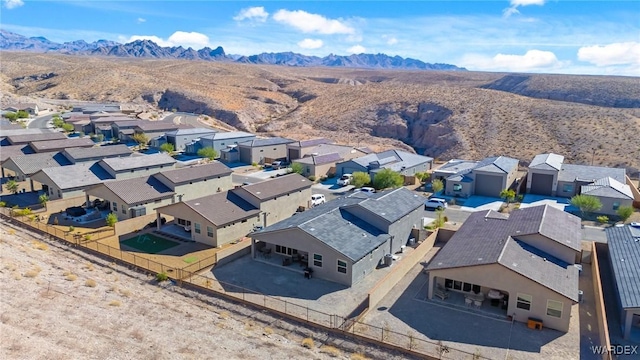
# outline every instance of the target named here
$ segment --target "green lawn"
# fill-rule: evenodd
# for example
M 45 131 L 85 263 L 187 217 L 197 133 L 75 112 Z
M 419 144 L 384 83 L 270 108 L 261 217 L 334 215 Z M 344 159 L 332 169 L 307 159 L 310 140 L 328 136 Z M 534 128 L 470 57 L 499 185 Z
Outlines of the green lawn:
M 141 234 L 137 236 L 120 242 L 129 247 L 133 248 L 142 252 L 152 254 L 156 254 L 163 251 L 176 246 L 180 244 L 179 243 L 150 234 Z

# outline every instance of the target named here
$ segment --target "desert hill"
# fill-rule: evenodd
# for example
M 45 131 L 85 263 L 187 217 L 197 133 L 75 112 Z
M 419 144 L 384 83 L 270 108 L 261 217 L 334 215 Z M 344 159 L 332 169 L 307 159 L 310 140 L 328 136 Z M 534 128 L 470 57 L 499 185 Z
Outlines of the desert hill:
M 3 102 L 15 96 L 31 96 L 44 98 L 151 103 L 162 108 L 206 114 L 240 129 L 297 138 L 324 136 L 346 143 L 384 147 L 400 146 L 441 159 L 458 158 L 476 159 L 493 155 L 509 155 L 528 163 L 536 153 L 551 151 L 565 155 L 570 162 L 625 167 L 634 175 L 640 167 L 640 83 L 637 78 L 619 77 L 555 75 L 523 75 L 471 72 L 366 70 L 334 68 L 308 68 L 232 63 L 177 60 L 151 60 L 2 52 L 2 88 L 10 89 Z

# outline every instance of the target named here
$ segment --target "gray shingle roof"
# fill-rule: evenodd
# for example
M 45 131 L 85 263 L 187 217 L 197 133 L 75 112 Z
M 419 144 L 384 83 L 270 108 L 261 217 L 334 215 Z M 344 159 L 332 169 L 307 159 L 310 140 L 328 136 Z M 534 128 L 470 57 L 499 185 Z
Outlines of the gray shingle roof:
M 254 147 L 271 146 L 276 145 L 289 144 L 295 141 L 290 139 L 279 137 L 273 137 L 271 138 L 258 138 L 239 143 L 240 146 L 249 147 Z
M 197 180 L 215 178 L 213 177 L 230 175 L 232 171 L 229 167 L 219 162 L 207 163 L 209 164 L 191 166 L 177 169 L 160 172 L 161 173 L 155 175 L 165 177 L 170 182 L 174 184 L 180 184 Z
M 171 122 L 163 121 L 144 121 L 135 126 L 139 129 L 144 132 L 151 131 L 171 131 L 177 129 L 181 129 L 192 128 L 192 126 L 183 124 L 177 125 Z
M 29 142 L 30 145 L 34 151 L 39 152 L 61 151 L 67 148 L 78 147 L 92 147 L 96 144 L 89 138 L 67 138 L 59 140 L 39 141 Z
M 15 130 L 22 129 L 22 126 L 18 123 L 13 123 L 6 119 L 2 118 L 1 120 L 0 118 L 0 129 L 4 131 L 5 130 Z
M 67 189 L 82 188 L 101 183 L 104 181 L 112 178 L 106 171 L 95 162 L 88 162 L 61 167 L 45 168 L 41 170 L 33 175 L 34 180 L 39 181 L 41 174 L 45 174 L 56 186 L 63 190 Z
M 499 156 L 497 157 L 492 157 L 482 160 L 474 170 L 478 170 L 483 171 L 499 173 L 509 173 L 517 168 L 519 160 L 503 156 Z
M 334 141 L 324 138 L 316 138 L 314 139 L 297 141 L 288 145 L 291 147 L 296 147 L 303 148 L 315 146 L 322 144 L 332 144 L 333 142 Z
M 124 156 L 128 156 L 132 154 L 132 152 L 125 144 L 118 144 L 116 145 L 105 145 L 97 147 L 87 148 L 68 148 L 62 151 L 63 155 L 68 158 L 72 163 L 92 160 L 100 160 L 100 158 L 106 158 Z
M 575 250 L 580 251 L 581 226 L 579 218 L 547 205 L 514 210 L 508 218 L 493 211 L 484 211 L 472 213 L 459 229 L 429 264 L 428 270 L 442 269 L 499 263 L 563 295 L 575 300 L 577 296 L 577 272 L 575 276 L 575 287 L 573 283 L 573 265 L 563 264 L 558 261 L 549 261 L 549 264 L 543 264 L 545 258 L 552 260 L 553 256 L 517 241 L 519 236 L 538 233 Z M 570 279 L 565 281 L 567 275 Z M 564 273 L 564 277 L 558 275 Z
M 217 133 L 218 131 L 214 129 L 204 128 L 199 127 L 195 128 L 179 129 L 165 133 L 169 136 L 192 135 L 200 135 L 198 134 L 207 135 L 211 135 Z
M 261 200 L 267 200 L 272 198 L 304 189 L 312 187 L 312 182 L 297 173 L 290 174 L 265 181 L 243 186 L 242 188 L 258 199 Z
M 386 168 L 396 171 L 400 171 L 404 168 L 409 168 L 433 161 L 433 158 L 397 150 L 391 150 L 378 153 L 370 154 L 351 160 L 364 167 L 367 168 L 371 165 L 374 166 L 373 171 Z M 374 168 L 378 165 L 379 168 Z
M 19 155 L 32 154 L 33 152 L 30 146 L 22 144 L 21 145 L 7 146 L 2 146 L 0 149 L 0 164 L 6 160 L 10 157 Z
M 258 215 L 260 211 L 231 191 L 227 191 L 184 202 L 184 204 L 218 227 L 254 216 Z M 163 208 L 176 207 L 176 203 Z
M 610 177 L 605 177 L 607 178 L 600 179 L 591 184 L 587 185 L 581 186 L 581 194 L 622 199 L 628 200 L 629 199 L 633 200 L 633 194 L 630 187 L 628 185 L 621 183 Z
M 375 193 L 358 204 L 359 206 L 391 223 L 396 221 L 418 208 L 423 206 L 424 201 L 424 197 L 420 196 L 416 193 L 405 188 L 399 188 L 392 190 Z
M 8 158 L 16 164 L 16 165 L 24 174 L 29 175 L 34 173 L 44 168 L 70 165 L 70 162 L 61 154 L 57 152 L 51 152 L 47 153 L 42 153 L 23 155 L 18 155 Z
M 4 126 L 2 129 L 2 133 L 0 133 L 0 137 L 6 137 L 16 135 L 40 134 L 47 133 L 52 133 L 52 131 L 45 129 L 34 129 L 26 128 L 26 129 L 21 127 L 18 129 L 4 129 Z
M 152 176 L 137 178 L 109 181 L 97 186 L 104 186 L 110 190 L 127 204 L 130 205 L 135 205 L 160 199 L 168 198 L 174 195 L 173 191 Z
M 11 135 L 7 136 L 7 139 L 12 145 L 25 144 L 32 142 L 40 141 L 55 140 L 67 139 L 67 136 L 62 133 L 58 132 L 47 132 L 45 133 L 30 133 L 18 135 Z
M 107 116 L 94 117 L 90 117 L 90 121 L 95 124 L 112 124 L 117 122 L 128 121 L 133 121 L 140 120 L 126 116 L 111 116 L 111 114 Z
M 619 297 L 622 308 L 626 309 L 631 308 L 640 308 L 640 228 L 635 228 L 628 225 L 619 227 L 610 227 L 605 229 L 609 250 L 609 256 Z
M 529 165 L 529 168 L 532 168 L 546 170 L 560 170 L 562 166 L 564 160 L 564 156 L 552 153 L 547 154 L 540 154 L 536 155 Z
M 563 164 L 558 176 L 558 181 L 567 182 L 581 181 L 584 182 L 592 182 L 606 177 L 610 177 L 623 184 L 626 182 L 625 176 L 626 174 L 625 169 L 621 168 L 615 168 L 592 166 L 585 165 Z
M 250 137 L 255 137 L 255 135 L 250 133 L 238 131 L 234 131 L 230 132 L 219 132 L 215 134 L 203 137 L 204 138 L 212 139 L 217 140 L 222 140 L 239 138 Z
M 331 154 L 315 155 L 309 156 L 299 159 L 294 160 L 292 161 L 304 164 L 317 165 L 327 164 L 334 163 L 344 160 L 338 153 L 329 153 Z
M 164 153 L 156 153 L 158 154 L 113 158 L 104 159 L 100 162 L 102 167 L 109 168 L 115 172 L 119 172 L 149 167 L 165 165 L 172 166 L 176 163 L 176 160 Z

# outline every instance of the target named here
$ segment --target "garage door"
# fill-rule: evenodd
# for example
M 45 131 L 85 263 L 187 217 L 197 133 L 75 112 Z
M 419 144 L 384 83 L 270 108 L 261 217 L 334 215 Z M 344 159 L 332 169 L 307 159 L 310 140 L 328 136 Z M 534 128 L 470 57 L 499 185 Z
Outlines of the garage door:
M 553 184 L 553 175 L 539 174 L 534 173 L 532 176 L 532 181 L 530 191 L 530 193 L 548 196 L 551 196 L 552 192 Z
M 483 196 L 498 197 L 502 189 L 502 176 L 476 174 L 475 179 L 475 195 Z

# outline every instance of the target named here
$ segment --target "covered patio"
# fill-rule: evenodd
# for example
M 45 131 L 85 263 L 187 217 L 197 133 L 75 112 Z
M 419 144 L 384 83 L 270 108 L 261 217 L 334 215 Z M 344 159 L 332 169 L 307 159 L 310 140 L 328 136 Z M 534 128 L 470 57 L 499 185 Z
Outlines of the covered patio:
M 507 291 L 496 289 L 475 284 L 468 283 L 452 279 L 435 277 L 433 284 L 426 283 L 424 292 L 427 300 L 436 302 L 449 307 L 472 312 L 500 319 L 508 319 L 507 311 L 509 303 L 509 295 Z M 429 288 L 432 287 L 433 297 L 429 300 Z
M 309 257 L 308 252 L 279 245 L 268 244 L 265 242 L 252 239 L 251 252 L 252 259 L 263 263 L 280 267 L 305 275 L 305 277 L 312 277 L 312 271 L 309 266 Z
M 176 219 L 172 221 L 166 222 L 163 225 L 158 216 L 158 220 L 156 222 L 156 232 L 181 241 L 196 241 L 192 239 L 190 223 L 186 226 L 178 223 Z

